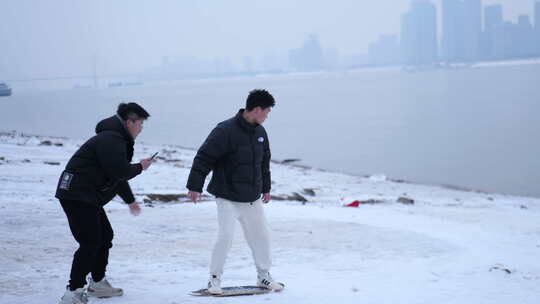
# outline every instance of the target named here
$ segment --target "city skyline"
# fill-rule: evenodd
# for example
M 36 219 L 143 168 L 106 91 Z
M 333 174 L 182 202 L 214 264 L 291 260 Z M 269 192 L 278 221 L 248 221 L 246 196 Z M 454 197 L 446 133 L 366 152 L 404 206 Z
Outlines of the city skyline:
M 410 0 L 397 1 L 383 0 L 376 3 L 365 4 L 350 0 L 342 0 L 330 5 L 324 1 L 310 1 L 304 0 L 293 3 L 282 1 L 267 3 L 263 1 L 239 1 L 233 5 L 223 1 L 215 1 L 208 3 L 182 3 L 170 0 L 157 1 L 151 5 L 142 1 L 122 1 L 108 2 L 101 0 L 90 2 L 73 2 L 65 0 L 54 0 L 46 3 L 28 0 L 8 1 L 4 3 L 6 17 L 0 20 L 0 43 L 3 55 L 0 59 L 0 79 L 35 77 L 54 75 L 75 75 L 92 73 L 96 62 L 100 74 L 141 72 L 153 67 L 160 67 L 164 61 L 172 62 L 191 61 L 190 66 L 216 64 L 225 69 L 229 66 L 239 69 L 246 67 L 261 69 L 273 63 L 279 67 L 286 63 L 291 50 L 299 49 L 311 35 L 315 35 L 328 57 L 338 57 L 349 65 L 366 60 L 370 43 L 377 40 L 380 35 L 395 35 L 400 32 L 400 16 L 409 9 Z M 519 14 L 533 15 L 534 0 L 483 0 L 483 4 L 501 3 L 504 7 L 504 20 L 517 20 Z M 440 0 L 432 1 L 437 9 L 437 19 L 440 24 Z
M 397 61 L 392 51 L 396 49 L 396 43 L 390 44 L 383 44 L 384 38 L 390 35 L 381 35 L 378 40 L 370 45 L 370 58 L 374 64 L 383 65 L 393 64 L 416 65 L 431 65 L 437 63 L 470 63 L 479 61 L 500 60 L 523 58 L 540 57 L 540 1 L 535 2 L 533 16 L 526 14 L 520 14 L 515 22 L 504 19 L 504 7 L 500 4 L 490 4 L 484 5 L 482 0 L 442 0 L 438 20 L 436 12 L 437 8 L 431 0 L 417 0 L 412 2 L 409 10 L 401 15 L 401 31 L 399 41 L 399 45 L 401 52 L 401 60 Z
M 437 8 L 431 1 L 413 1 L 409 11 L 405 12 L 401 17 L 401 32 L 400 39 L 401 63 L 409 65 L 425 65 L 430 64 L 436 61 L 438 56 Z

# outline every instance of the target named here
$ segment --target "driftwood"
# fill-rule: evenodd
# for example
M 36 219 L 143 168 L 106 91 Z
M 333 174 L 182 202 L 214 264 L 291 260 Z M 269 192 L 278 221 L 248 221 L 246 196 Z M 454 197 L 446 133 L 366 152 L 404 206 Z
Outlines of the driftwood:
M 414 204 L 414 200 L 406 197 L 399 197 L 397 200 L 397 202 L 404 204 L 406 204 L 410 205 Z
M 178 203 L 178 202 L 182 203 L 191 202 L 191 199 L 185 194 L 144 194 L 145 198 L 144 197 L 143 202 L 147 204 L 160 203 L 172 203 L 170 202 Z M 199 202 L 213 201 L 214 199 L 210 196 L 203 194 L 200 199 Z
M 277 195 L 272 195 L 272 200 L 281 201 L 299 201 L 303 203 L 305 203 L 308 201 L 305 197 L 300 194 L 296 192 L 295 192 L 291 195 L 285 195 L 281 196 Z

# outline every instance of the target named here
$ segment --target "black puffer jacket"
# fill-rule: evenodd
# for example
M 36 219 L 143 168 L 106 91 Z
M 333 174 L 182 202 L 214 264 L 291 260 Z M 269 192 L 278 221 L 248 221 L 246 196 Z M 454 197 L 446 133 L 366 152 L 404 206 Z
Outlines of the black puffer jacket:
M 130 164 L 133 156 L 134 141 L 121 120 L 118 116 L 113 116 L 99 122 L 96 127 L 96 135 L 88 140 L 77 150 L 68 163 L 60 178 L 56 193 L 56 198 L 87 202 L 98 206 L 102 206 L 109 202 L 117 193 L 127 203 L 132 203 L 135 199 L 127 181 L 142 172 L 142 164 Z
M 220 123 L 214 128 L 195 156 L 186 187 L 191 191 L 202 192 L 205 179 L 209 172 L 214 171 L 207 189 L 208 192 L 218 197 L 237 202 L 252 202 L 260 198 L 262 193 L 269 193 L 271 187 L 270 162 L 271 154 L 267 135 L 263 126 L 256 124 L 250 124 L 242 116 L 244 110 L 242 108 L 236 116 Z

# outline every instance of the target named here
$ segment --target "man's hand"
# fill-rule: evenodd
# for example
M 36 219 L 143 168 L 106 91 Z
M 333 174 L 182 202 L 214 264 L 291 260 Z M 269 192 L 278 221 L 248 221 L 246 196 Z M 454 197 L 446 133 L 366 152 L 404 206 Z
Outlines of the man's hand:
M 262 202 L 265 204 L 269 202 L 270 202 L 271 198 L 271 197 L 270 193 L 264 193 L 262 198 Z
M 188 194 L 187 194 L 190 199 L 195 203 L 200 199 L 201 194 L 200 192 L 190 191 L 189 190 Z
M 141 213 L 141 209 L 138 203 L 136 202 L 134 202 L 128 205 L 130 210 L 130 212 L 133 216 L 137 216 Z
M 147 159 L 142 159 L 140 162 L 141 166 L 142 164 L 143 170 L 144 170 L 148 169 L 150 166 L 154 161 L 154 160 L 150 158 L 145 158 Z

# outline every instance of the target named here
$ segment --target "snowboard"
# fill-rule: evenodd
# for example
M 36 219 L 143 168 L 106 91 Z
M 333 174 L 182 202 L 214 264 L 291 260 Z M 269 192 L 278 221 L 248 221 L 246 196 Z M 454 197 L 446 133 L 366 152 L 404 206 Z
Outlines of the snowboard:
M 272 289 L 268 289 L 263 287 L 253 286 L 233 286 L 229 287 L 222 287 L 223 293 L 221 294 L 213 294 L 209 293 L 207 289 L 202 289 L 190 292 L 190 295 L 195 296 L 213 296 L 218 297 L 239 296 L 250 295 L 263 294 L 272 292 Z

